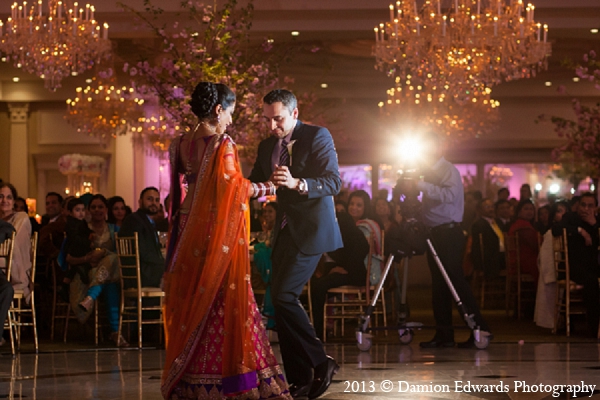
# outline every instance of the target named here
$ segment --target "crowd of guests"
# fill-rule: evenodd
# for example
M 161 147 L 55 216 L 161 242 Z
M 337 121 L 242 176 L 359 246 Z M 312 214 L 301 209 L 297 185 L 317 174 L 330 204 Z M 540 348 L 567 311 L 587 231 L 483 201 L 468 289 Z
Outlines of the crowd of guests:
M 478 190 L 465 192 L 465 208 L 462 226 L 469 243 L 465 250 L 465 275 L 472 279 L 479 270 L 488 280 L 498 278 L 508 267 L 507 274 L 513 279 L 516 275 L 517 257 L 522 274 L 527 277 L 522 289 L 538 293 L 523 303 L 523 314 L 544 328 L 555 328 L 556 277 L 552 246 L 552 236 L 559 236 L 567 228 L 571 274 L 571 280 L 583 289 L 587 313 L 587 323 L 590 335 L 597 336 L 599 307 L 598 298 L 598 229 L 600 225 L 596 220 L 597 201 L 592 193 L 584 193 L 567 201 L 550 197 L 547 204 L 538 205 L 528 184 L 523 184 L 519 199 L 511 198 L 508 188 L 499 188 L 496 199 L 484 198 Z M 348 191 L 343 189 L 335 201 L 338 222 L 345 247 L 324 255 L 312 279 L 312 306 L 315 330 L 320 338 L 323 334 L 323 307 L 329 289 L 347 285 L 365 285 L 367 257 L 372 254 L 370 284 L 377 284 L 383 268 L 382 234 L 402 224 L 402 203 L 388 200 L 389 193 L 383 189 L 373 198 L 364 190 Z M 269 246 L 277 209 L 277 203 L 267 202 L 257 212 L 255 230 L 261 231 L 255 240 L 255 263 L 260 274 L 253 286 L 269 290 L 270 276 Z M 519 254 L 507 254 L 507 240 L 518 240 Z M 272 310 L 267 293 L 264 306 L 266 315 L 270 316 L 268 328 L 273 328 Z
M 56 291 L 64 300 L 70 303 L 72 311 L 81 323 L 85 323 L 103 294 L 107 319 L 109 323 L 111 340 L 119 347 L 128 346 L 127 342 L 119 333 L 120 283 L 120 270 L 115 248 L 116 234 L 125 237 L 138 233 L 141 267 L 141 286 L 146 287 L 160 287 L 165 268 L 165 260 L 157 232 L 167 230 L 168 226 L 158 189 L 151 187 L 143 189 L 139 198 L 137 211 L 133 212 L 122 197 L 116 196 L 107 199 L 101 194 L 85 194 L 79 197 L 70 196 L 66 198 L 53 191 L 46 195 L 46 212 L 39 223 L 33 218 L 29 217 L 26 202 L 18 196 L 16 188 L 10 183 L 0 181 L 0 243 L 14 234 L 11 275 L 7 277 L 0 271 L 0 320 L 4 322 L 15 289 L 24 290 L 28 302 L 32 288 L 31 275 L 32 264 L 31 253 L 31 235 L 38 231 L 37 265 L 50 267 L 37 269 L 40 275 L 49 269 L 56 276 L 57 287 L 53 287 L 51 278 L 36 280 L 36 293 L 38 284 L 40 296 Z M 51 318 L 41 314 L 40 318 Z
M 598 241 L 600 225 L 597 220 L 598 206 L 596 195 L 586 192 L 567 201 L 549 197 L 548 204 L 538 205 L 533 198 L 529 185 L 525 184 L 521 187 L 520 200 L 509 198 L 508 188 L 498 190 L 498 198 L 495 202 L 482 196 L 477 192 L 469 192 L 465 196 L 472 197 L 475 201 L 465 201 L 465 217 L 463 227 L 470 240 L 467 252 L 465 272 L 472 275 L 472 270 L 481 271 L 486 279 L 495 279 L 505 268 L 509 278 L 516 276 L 516 266 L 519 265 L 521 272 L 529 281 L 535 295 L 524 306 L 524 314 L 535 321 L 537 325 L 548 328 L 555 328 L 555 305 L 557 297 L 556 281 L 565 277 L 557 276 L 554 262 L 553 237 L 562 236 L 566 229 L 569 260 L 571 286 L 582 290 L 586 313 L 587 327 L 591 337 L 597 337 L 599 326 L 599 309 L 600 305 L 598 279 L 600 272 L 598 256 Z M 517 251 L 510 252 L 507 245 L 509 240 L 515 242 Z M 520 290 L 525 291 L 527 283 Z
M 27 204 L 10 183 L 0 181 L 0 242 L 15 232 L 15 241 L 10 282 L 0 273 L 0 318 L 4 320 L 14 289 L 23 289 L 28 296 L 31 289 L 31 234 L 39 233 L 38 248 L 39 262 L 54 263 L 59 280 L 58 293 L 71 304 L 72 309 L 80 322 L 86 322 L 103 292 L 112 339 L 117 346 L 127 346 L 127 341 L 118 335 L 120 274 L 114 244 L 116 233 L 127 237 L 138 231 L 142 269 L 142 286 L 159 287 L 166 266 L 157 232 L 169 229 L 167 221 L 158 190 L 152 186 L 141 191 L 137 212 L 133 212 L 122 197 L 116 196 L 106 199 L 102 194 L 64 197 L 52 191 L 46 195 L 46 212 L 39 223 L 28 215 Z M 515 275 L 515 256 L 519 261 L 521 273 L 530 277 L 538 292 L 537 299 L 526 311 L 540 326 L 554 328 L 554 304 L 556 297 L 552 237 L 562 235 L 563 229 L 567 230 L 570 257 L 571 279 L 583 292 L 590 335 L 597 335 L 599 314 L 598 261 L 599 223 L 597 219 L 597 199 L 592 193 L 575 196 L 569 201 L 550 199 L 550 203 L 536 207 L 529 185 L 524 184 L 519 199 L 511 198 L 507 188 L 500 189 L 495 200 L 483 197 L 479 191 L 465 192 L 465 208 L 462 228 L 469 239 L 465 259 L 465 274 L 470 277 L 474 271 L 481 271 L 486 279 L 495 279 L 508 267 L 508 276 Z M 324 254 L 312 280 L 312 305 L 315 330 L 320 338 L 323 334 L 323 308 L 328 290 L 345 285 L 365 285 L 369 255 L 371 264 L 369 280 L 372 285 L 379 282 L 383 260 L 383 233 L 399 226 L 403 222 L 401 203 L 389 200 L 387 190 L 380 191 L 373 200 L 365 190 L 348 191 L 343 189 L 336 198 L 336 212 L 344 246 L 336 251 Z M 252 223 L 254 271 L 253 286 L 265 290 L 262 312 L 267 318 L 267 328 L 274 328 L 274 309 L 270 299 L 271 254 L 277 210 L 277 202 L 265 202 L 257 209 Z M 507 254 L 507 241 L 512 237 L 518 237 L 519 254 Z

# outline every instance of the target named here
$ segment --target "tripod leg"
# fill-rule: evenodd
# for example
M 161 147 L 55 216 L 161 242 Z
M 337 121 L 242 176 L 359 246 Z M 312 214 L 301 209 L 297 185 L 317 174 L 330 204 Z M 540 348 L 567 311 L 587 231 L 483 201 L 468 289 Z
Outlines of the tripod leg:
M 443 265 L 429 237 L 426 241 L 431 254 L 437 265 L 439 270 L 447 285 L 455 301 L 460 312 L 470 329 L 474 330 L 474 334 L 478 336 L 479 330 L 474 320 L 474 314 L 469 314 L 457 293 L 454 286 Z

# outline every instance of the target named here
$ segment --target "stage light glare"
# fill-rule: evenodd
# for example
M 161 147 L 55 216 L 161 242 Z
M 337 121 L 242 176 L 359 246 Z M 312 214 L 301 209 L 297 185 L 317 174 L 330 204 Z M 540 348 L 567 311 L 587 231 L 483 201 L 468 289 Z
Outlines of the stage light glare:
M 553 194 L 555 194 L 559 192 L 560 190 L 560 185 L 555 183 L 551 185 L 550 184 L 549 192 Z

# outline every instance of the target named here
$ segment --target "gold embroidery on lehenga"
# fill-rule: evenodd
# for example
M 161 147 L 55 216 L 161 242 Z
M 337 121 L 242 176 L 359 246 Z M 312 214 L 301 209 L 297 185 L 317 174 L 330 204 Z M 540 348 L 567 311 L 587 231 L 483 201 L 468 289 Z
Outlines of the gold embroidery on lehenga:
M 239 244 L 242 245 L 244 245 L 245 244 L 245 240 L 242 238 L 239 239 Z
M 209 394 L 209 399 L 212 400 L 221 400 L 222 398 L 221 392 L 218 390 L 216 386 L 215 387 L 214 385 Z
M 263 398 L 267 398 L 271 396 L 272 394 L 272 390 L 270 386 L 264 381 L 261 381 L 259 387 L 260 396 Z
M 224 245 L 223 244 L 222 249 L 224 253 L 228 253 L 229 251 L 229 247 Z
M 236 288 L 235 282 L 234 284 L 233 282 L 230 286 L 231 291 L 232 290 L 235 290 Z

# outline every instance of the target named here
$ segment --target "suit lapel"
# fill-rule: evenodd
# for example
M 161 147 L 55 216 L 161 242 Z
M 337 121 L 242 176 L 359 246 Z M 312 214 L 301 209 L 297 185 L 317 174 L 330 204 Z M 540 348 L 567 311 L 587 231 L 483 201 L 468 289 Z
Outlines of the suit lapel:
M 268 158 L 266 157 L 261 158 L 263 170 L 266 172 L 266 179 L 268 180 L 270 176 L 271 176 L 273 172 L 271 162 L 274 149 L 277 142 L 277 138 L 275 136 L 271 136 L 265 146 L 266 147 L 266 151 L 269 156 Z

